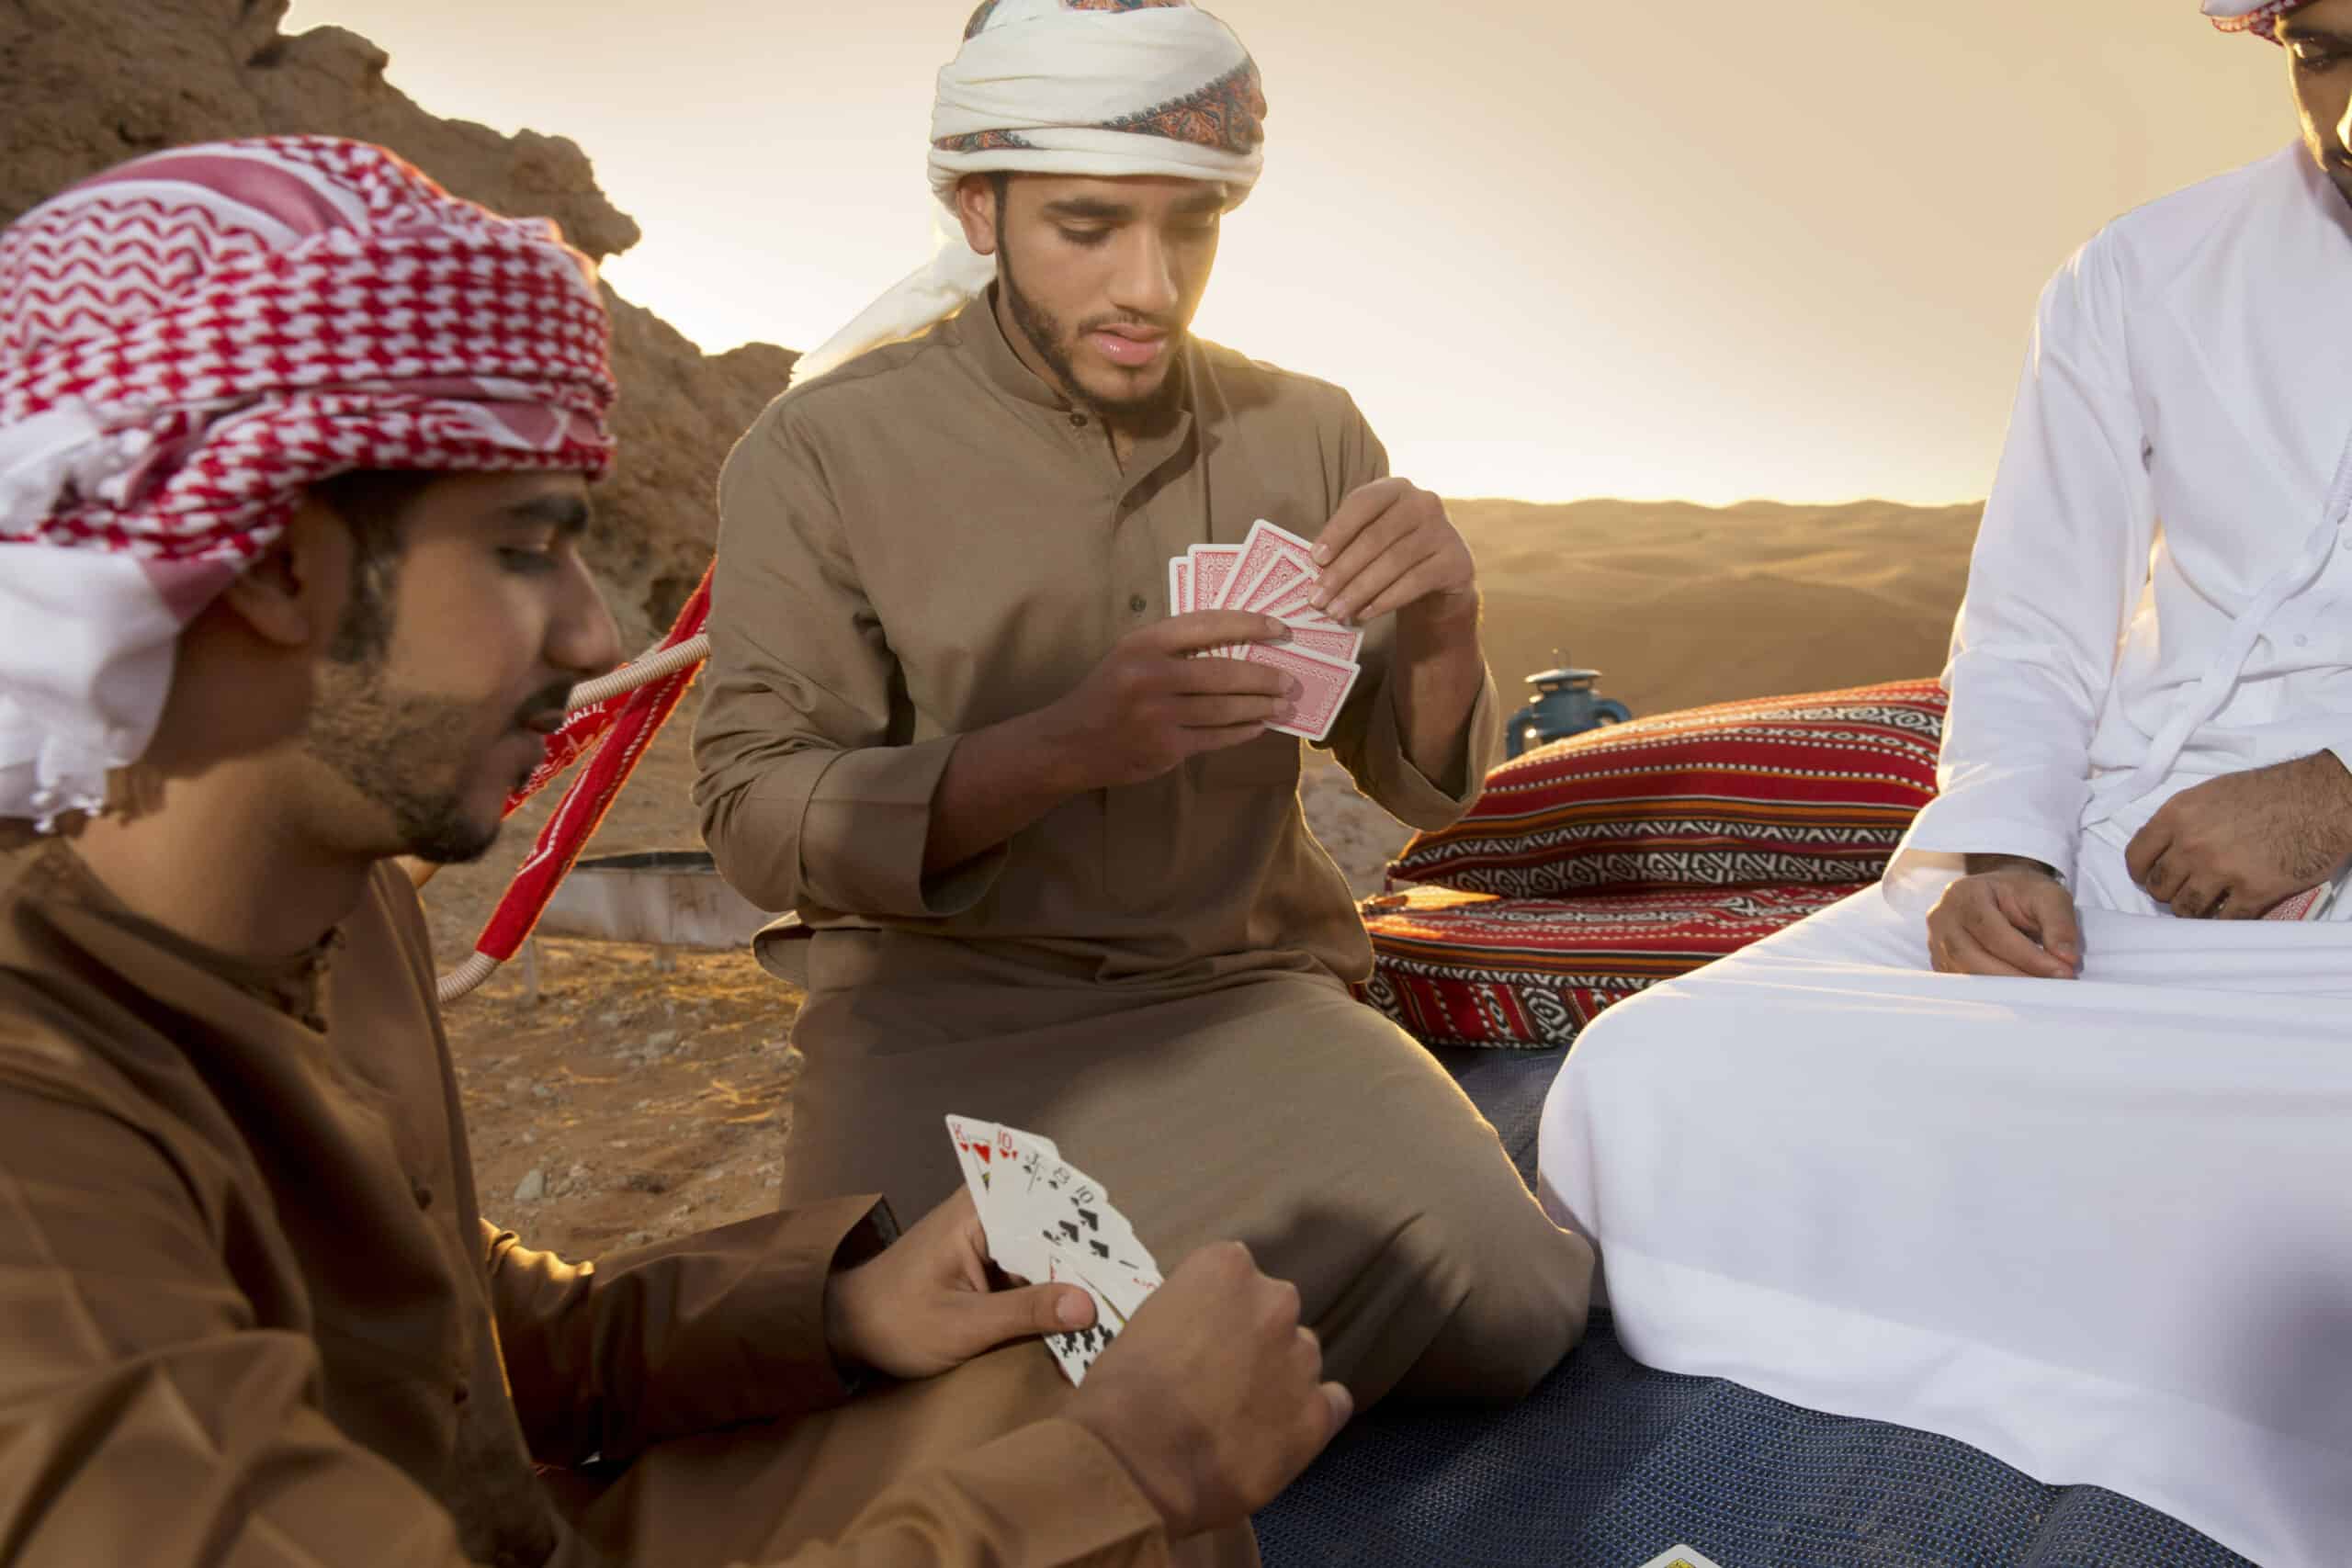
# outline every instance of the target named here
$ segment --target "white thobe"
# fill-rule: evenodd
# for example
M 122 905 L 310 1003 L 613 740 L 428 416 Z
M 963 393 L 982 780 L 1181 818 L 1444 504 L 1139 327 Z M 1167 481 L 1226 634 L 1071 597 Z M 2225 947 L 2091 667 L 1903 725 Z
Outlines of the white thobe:
M 1949 1433 L 2051 1483 L 2104 1484 L 2174 1515 L 2269 1568 L 2340 1563 L 2352 1536 L 2352 1026 L 2328 1004 L 2352 998 L 2352 925 L 2180 921 L 2130 883 L 2122 848 L 2167 797 L 2203 780 L 2338 748 L 2352 728 L 2352 210 L 2299 146 L 2118 220 L 2049 286 L 1955 636 L 1940 795 L 1917 820 L 1886 882 L 1756 947 L 1615 1008 L 1589 1029 L 1546 1102 L 1540 1158 L 1546 1207 L 1597 1241 L 1620 1336 L 1635 1356 L 1667 1370 L 1728 1376 L 1799 1404 Z M 1966 852 L 2025 853 L 2060 868 L 2083 914 L 2085 976 L 2073 983 L 1932 974 L 1923 917 Z

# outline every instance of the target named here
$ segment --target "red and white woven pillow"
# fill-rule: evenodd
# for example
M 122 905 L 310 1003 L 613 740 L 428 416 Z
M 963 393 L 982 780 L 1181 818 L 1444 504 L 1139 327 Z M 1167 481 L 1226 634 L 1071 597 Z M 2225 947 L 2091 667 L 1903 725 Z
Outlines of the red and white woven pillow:
M 1852 894 L 1856 886 L 1830 886 L 1736 889 L 1686 889 L 1553 899 L 1504 899 L 1428 886 L 1372 900 L 1364 912 L 1376 962 L 1374 975 L 1358 991 L 1363 999 L 1428 1045 L 1544 1049 L 1568 1044 L 1603 1010 L 1650 987 L 1724 957 Z
M 1916 813 L 1932 798 L 1947 697 L 1935 681 L 1916 681 L 1699 707 L 1609 727 L 1547 746 L 1496 768 L 1470 812 L 1453 827 L 1417 836 L 1388 868 L 1392 883 L 1430 884 L 1513 899 L 1668 888 L 1855 886 L 1876 880 Z

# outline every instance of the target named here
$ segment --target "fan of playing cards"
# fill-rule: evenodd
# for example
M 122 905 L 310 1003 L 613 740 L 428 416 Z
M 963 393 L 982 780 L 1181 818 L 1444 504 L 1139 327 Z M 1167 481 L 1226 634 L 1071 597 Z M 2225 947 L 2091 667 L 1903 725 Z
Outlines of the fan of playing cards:
M 1313 741 L 1323 740 L 1349 695 L 1359 673 L 1363 633 L 1312 608 L 1309 604 L 1320 576 L 1308 541 L 1261 519 L 1239 546 L 1197 545 L 1169 563 L 1170 615 L 1214 609 L 1250 611 L 1281 619 L 1290 629 L 1287 641 L 1212 649 L 1202 657 L 1235 658 L 1273 668 L 1294 678 L 1303 690 L 1271 728 Z
M 1067 1376 L 1076 1385 L 1162 1280 L 1156 1263 L 1096 1182 L 1061 1158 L 1051 1140 L 976 1119 L 950 1115 L 946 1125 L 987 1236 L 990 1257 L 1004 1272 L 1034 1283 L 1072 1283 L 1086 1290 L 1094 1302 L 1097 1321 L 1091 1329 L 1047 1337 L 1046 1344 Z

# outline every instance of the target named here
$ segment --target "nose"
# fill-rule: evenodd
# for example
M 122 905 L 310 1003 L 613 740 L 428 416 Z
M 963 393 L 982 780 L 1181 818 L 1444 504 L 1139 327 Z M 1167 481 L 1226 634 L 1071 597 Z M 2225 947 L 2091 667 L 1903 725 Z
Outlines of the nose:
M 1170 247 L 1150 224 L 1133 224 L 1110 290 L 1112 303 L 1122 310 L 1155 319 L 1164 319 L 1173 312 L 1182 298 Z
M 610 671 L 623 658 L 617 626 L 584 562 L 575 555 L 569 559 L 566 587 L 559 613 L 550 624 L 547 654 L 549 662 L 562 672 L 589 679 Z

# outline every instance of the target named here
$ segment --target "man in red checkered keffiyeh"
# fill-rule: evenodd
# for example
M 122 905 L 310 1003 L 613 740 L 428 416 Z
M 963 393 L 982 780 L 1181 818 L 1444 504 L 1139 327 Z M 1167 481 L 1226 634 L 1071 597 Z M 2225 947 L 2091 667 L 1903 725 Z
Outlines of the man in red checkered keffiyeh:
M 1297 1298 L 1232 1247 L 1203 1251 L 1170 1275 L 1169 1302 L 1114 1325 L 1069 1279 L 996 1290 L 973 1195 L 961 1193 L 902 1235 L 878 1199 L 823 1200 L 578 1266 L 522 1247 L 481 1211 L 533 1204 L 537 1184 L 478 1197 L 416 891 L 390 856 L 448 863 L 485 849 L 581 681 L 610 669 L 616 637 L 578 548 L 591 479 L 607 465 L 605 314 L 585 263 L 551 232 L 455 201 L 389 153 L 344 141 L 286 140 L 191 149 L 143 160 L 72 190 L 0 237 L 0 1389 L 12 1464 L 0 1511 L 11 1562 L 195 1568 L 232 1557 L 380 1568 L 756 1562 L 780 1568 L 925 1557 L 1029 1563 L 1256 1563 L 1247 1517 L 1303 1468 L 1350 1412 L 1299 1326 Z M 628 693 L 537 854 L 542 895 L 684 687 L 685 670 Z M 1104 1338 L 1120 1336 L 1074 1397 L 1040 1334 Z
M 131 162 L 67 190 L 0 234 L 0 816 L 47 821 L 104 802 L 109 773 L 141 758 L 153 734 L 172 677 L 175 643 L 189 620 L 277 541 L 311 486 L 355 469 L 604 472 L 610 461 L 608 320 L 589 264 L 544 220 L 512 220 L 458 199 L 383 149 L 325 138 L 272 138 L 176 150 Z

